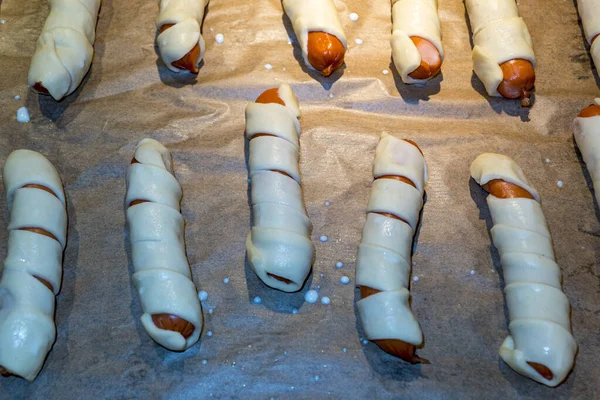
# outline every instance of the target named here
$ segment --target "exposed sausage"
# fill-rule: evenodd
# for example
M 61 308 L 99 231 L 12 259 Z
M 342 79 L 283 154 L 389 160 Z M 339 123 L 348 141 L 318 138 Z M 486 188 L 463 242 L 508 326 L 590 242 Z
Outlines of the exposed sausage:
M 578 117 L 585 118 L 592 117 L 600 115 L 600 105 L 594 104 L 591 105 L 583 109 L 578 115 Z
M 336 36 L 323 32 L 308 32 L 308 39 L 307 48 L 308 56 L 308 60 L 315 69 L 321 72 L 322 75 L 328 77 L 336 70 L 341 67 L 344 62 L 344 58 L 346 50 L 341 41 Z
M 500 64 L 503 75 L 503 80 L 499 85 L 497 90 L 504 98 L 515 99 L 521 98 L 521 106 L 530 108 L 531 104 L 530 96 L 535 84 L 535 71 L 533 65 L 530 61 L 522 59 L 514 59 Z
M 191 336 L 195 329 L 194 325 L 186 320 L 175 315 L 171 314 L 166 314 L 152 314 L 152 320 L 157 327 L 161 329 L 168 330 L 180 333 L 186 340 Z
M 409 74 L 411 78 L 420 80 L 424 79 L 428 79 L 436 75 L 440 71 L 442 63 L 442 58 L 437 48 L 429 41 L 423 38 L 414 35 L 411 39 L 421 54 L 421 61 L 420 65 L 416 70 Z
M 200 55 L 200 48 L 197 42 L 194 47 L 187 53 L 181 58 L 171 63 L 174 67 L 182 70 L 186 70 L 192 73 L 197 74 L 199 71 L 197 64 L 197 61 Z M 160 31 L 161 33 L 174 25 L 175 24 L 165 24 L 161 26 Z

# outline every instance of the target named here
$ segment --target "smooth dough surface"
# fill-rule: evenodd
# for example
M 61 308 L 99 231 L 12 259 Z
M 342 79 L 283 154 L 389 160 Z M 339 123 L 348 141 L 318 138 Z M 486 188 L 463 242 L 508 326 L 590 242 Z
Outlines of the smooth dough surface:
M 314 70 L 308 59 L 308 34 L 311 32 L 322 32 L 330 34 L 334 36 L 347 48 L 347 39 L 336 7 L 333 0 L 282 0 L 283 7 L 292 24 L 297 39 L 301 48 L 305 64 L 309 68 Z
M 152 139 L 144 139 L 139 142 L 133 158 L 138 162 L 130 164 L 127 175 L 126 213 L 132 250 L 132 258 L 134 270 L 133 279 L 143 308 L 142 323 L 150 337 L 169 350 L 182 351 L 195 344 L 199 339 L 203 326 L 202 310 L 192 278 L 187 258 L 185 253 L 184 220 L 180 212 L 181 188 L 173 173 L 173 165 L 170 153 L 163 145 Z M 187 339 L 178 332 L 157 327 L 152 320 L 153 314 L 171 314 L 183 319 L 194 325 L 194 331 Z M 133 200 L 146 200 L 146 202 L 129 206 Z
M 157 35 L 157 41 L 160 57 L 168 68 L 176 73 L 182 71 L 171 64 L 182 58 L 198 44 L 200 51 L 198 57 L 195 61 L 195 65 L 199 65 L 203 58 L 205 50 L 205 43 L 201 33 L 201 28 L 208 0 L 160 0 L 160 10 L 156 22 L 158 31 L 163 25 L 170 24 L 174 25 Z
M 509 328 L 510 333 L 501 346 L 499 352 L 502 359 L 517 372 L 545 385 L 553 387 L 561 383 L 572 368 L 577 348 L 575 341 L 570 332 L 570 307 L 568 299 L 562 291 L 560 269 L 556 263 L 550 233 L 539 202 L 539 196 L 529 184 L 521 168 L 510 158 L 502 155 L 488 153 L 478 156 L 471 166 L 471 175 L 481 185 L 493 179 L 501 179 L 527 188 L 535 196 L 535 200 L 523 198 L 498 198 L 490 194 L 487 201 L 494 225 L 491 231 L 493 242 L 500 255 L 506 287 L 505 292 L 510 321 Z M 552 374 L 552 379 L 546 379 L 527 362 L 538 363 L 548 368 Z
M 427 80 L 412 79 L 409 75 L 419 67 L 421 62 L 421 55 L 414 43 L 410 38 L 414 36 L 426 39 L 434 45 L 440 54 L 442 62 L 444 58 L 444 53 L 442 45 L 440 23 L 437 11 L 437 0 L 396 0 L 392 2 L 392 19 L 393 25 L 391 43 L 394 64 L 404 83 L 411 84 L 427 82 Z
M 41 83 L 55 100 L 59 100 L 75 91 L 89 70 L 94 53 L 93 46 L 95 39 L 96 22 L 100 6 L 102 0 L 50 0 L 50 12 L 36 44 L 36 50 L 32 58 L 28 78 L 28 84 L 31 88 L 37 83 Z
M 575 139 L 593 183 L 595 196 L 598 202 L 600 194 L 600 116 L 595 116 L 586 118 L 576 117 L 574 121 L 574 135 Z M 600 106 L 600 98 L 596 98 L 594 103 Z M 598 40 L 594 42 L 597 44 Z
M 577 0 L 577 7 L 582 23 L 586 39 L 590 45 L 594 37 L 600 33 L 600 0 Z
M 278 95 L 285 105 L 273 103 L 264 104 L 251 102 L 246 106 L 246 137 L 250 140 L 249 149 L 249 171 L 251 186 L 251 202 L 253 209 L 252 227 L 246 238 L 246 249 L 251 268 L 266 285 L 287 292 L 294 292 L 301 289 L 311 269 L 314 253 L 314 247 L 310 239 L 310 224 L 303 201 L 299 165 L 299 146 L 300 126 L 298 120 L 300 113 L 297 99 L 289 85 L 283 83 L 278 89 Z M 259 134 L 266 134 L 270 136 L 253 137 Z
M 56 330 L 54 322 L 55 295 L 59 292 L 62 279 L 62 263 L 63 251 L 66 244 L 67 218 L 64 193 L 58 172 L 50 162 L 41 154 L 27 150 L 17 150 L 10 154 L 4 166 L 3 176 L 10 212 L 8 227 L 8 253 L 4 262 L 0 284 L 0 365 L 11 373 L 32 381 L 36 378 L 56 338 Z M 57 240 L 41 234 L 21 229 L 22 228 L 41 228 L 53 234 Z M 31 184 L 41 185 L 53 191 L 55 196 L 40 188 L 22 187 Z M 38 278 L 44 279 L 51 284 L 52 290 L 43 284 Z

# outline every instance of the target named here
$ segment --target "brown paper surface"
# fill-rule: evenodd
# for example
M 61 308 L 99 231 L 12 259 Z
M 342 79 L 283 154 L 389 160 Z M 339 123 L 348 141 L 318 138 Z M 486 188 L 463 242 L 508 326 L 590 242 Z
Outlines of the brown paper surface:
M 0 16 L 0 100 L 0 163 L 15 149 L 27 148 L 43 152 L 60 170 L 68 199 L 69 233 L 64 262 L 64 278 L 56 309 L 57 340 L 34 384 L 11 377 L 0 381 L 0 399 L 124 398 L 426 398 L 430 399 L 599 398 L 600 366 L 600 212 L 592 194 L 590 179 L 572 140 L 572 118 L 598 94 L 598 77 L 592 67 L 573 0 L 522 1 L 519 8 L 530 30 L 538 60 L 535 102 L 531 110 L 521 109 L 515 101 L 488 98 L 471 69 L 471 44 L 464 6 L 460 0 L 443 0 L 439 6 L 446 56 L 442 74 L 423 88 L 404 86 L 390 62 L 391 7 L 388 1 L 336 1 L 349 41 L 345 71 L 325 80 L 301 65 L 298 44 L 287 44 L 292 31 L 278 0 L 210 2 L 203 29 L 208 48 L 198 78 L 170 73 L 158 58 L 154 47 L 157 1 L 105 0 L 98 21 L 94 63 L 79 90 L 61 102 L 27 91 L 27 70 L 48 9 L 46 0 L 4 0 Z M 483 191 L 469 180 L 469 163 L 479 154 L 490 150 L 513 156 L 540 193 L 564 279 L 564 290 L 572 305 L 572 326 L 580 349 L 573 372 L 559 388 L 549 389 L 517 374 L 500 360 L 497 352 L 508 331 L 500 262 L 489 234 L 491 223 Z M 355 260 L 371 184 L 374 149 L 382 131 L 417 141 L 425 154 L 430 176 L 414 258 L 411 304 L 424 332 L 425 346 L 418 353 L 432 364 L 410 366 L 359 340 L 363 334 L 354 306 L 359 292 L 354 287 Z M 210 294 L 204 305 L 206 323 L 201 341 L 184 353 L 172 353 L 155 344 L 140 325 L 141 306 L 130 279 L 132 269 L 124 213 L 125 173 L 136 143 L 144 137 L 156 138 L 172 150 L 177 178 L 183 186 L 182 212 L 186 220 L 187 251 L 197 288 Z M 244 131 L 244 106 L 261 92 L 284 81 L 292 84 L 302 107 L 301 167 L 304 193 L 317 253 L 312 275 L 301 292 L 292 295 L 269 289 L 250 271 L 245 260 L 245 238 L 250 227 Z M 331 305 L 304 304 L 303 293 L 319 286 L 320 295 L 331 297 Z M 31 123 L 17 123 L 16 110 L 24 104 L 31 112 Z M 0 229 L 0 257 L 5 257 L 7 233 Z M 6 201 L 2 194 L 3 226 L 7 225 Z M 339 282 L 344 274 L 353 280 L 348 286 Z M 225 36 L 224 44 L 214 42 L 217 32 Z M 359 13 L 359 21 L 350 21 L 349 12 Z M 262 305 L 253 304 L 254 296 L 262 297 Z

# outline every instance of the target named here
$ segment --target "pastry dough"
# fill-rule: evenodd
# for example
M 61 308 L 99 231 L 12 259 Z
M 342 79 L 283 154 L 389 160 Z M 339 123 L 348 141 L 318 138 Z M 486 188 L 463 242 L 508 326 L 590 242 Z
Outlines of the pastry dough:
M 134 158 L 135 162 L 130 165 L 127 174 L 127 189 L 126 202 L 134 271 L 133 280 L 138 291 L 144 312 L 141 318 L 142 324 L 150 336 L 158 343 L 170 350 L 183 351 L 198 342 L 203 326 L 203 315 L 185 252 L 184 221 L 180 212 L 181 188 L 173 174 L 171 155 L 163 145 L 152 139 L 143 139 L 138 145 Z M 187 338 L 179 332 L 160 328 L 154 323 L 152 315 L 167 314 L 178 317 L 192 324 L 194 328 L 192 334 Z M 131 202 L 137 200 L 145 200 L 145 202 L 130 206 Z
M 58 100 L 74 92 L 80 84 L 90 67 L 93 58 L 96 22 L 100 6 L 102 0 L 50 0 L 50 12 L 37 42 L 35 52 L 32 59 L 28 76 L 29 87 L 39 84 L 45 88 L 54 99 Z
M 523 20 L 519 16 L 519 12 L 515 0 L 465 0 L 471 26 L 474 46 L 472 55 L 474 71 L 485 86 L 487 93 L 491 96 L 501 96 L 497 89 L 499 85 L 503 80 L 503 75 L 500 64 L 513 59 L 523 59 L 531 62 L 535 68 L 536 61 L 529 32 Z
M 249 151 L 249 172 L 251 180 L 251 201 L 253 209 L 253 226 L 246 239 L 246 247 L 250 266 L 263 282 L 269 286 L 287 292 L 293 292 L 301 289 L 310 271 L 314 253 L 314 247 L 310 239 L 310 223 L 303 203 L 300 176 L 298 165 L 300 128 L 298 120 L 300 112 L 297 100 L 289 85 L 283 83 L 278 90 L 278 95 L 286 106 L 274 103 L 249 103 L 246 109 L 246 136 L 250 140 Z M 253 138 L 260 133 L 270 135 Z
M 420 328 L 410 308 L 408 292 L 413 238 L 417 225 L 420 211 L 423 205 L 424 186 L 427 180 L 427 167 L 423 156 L 415 145 L 383 133 L 377 147 L 374 166 L 374 181 L 367 209 L 367 217 L 363 230 L 356 266 L 356 284 L 380 291 L 356 302 L 366 337 L 370 340 L 397 339 L 418 347 L 422 344 L 423 336 Z M 379 178 L 386 175 L 401 176 L 410 179 L 416 186 L 390 178 Z M 392 218 L 378 213 L 391 214 L 403 220 Z
M 410 84 L 427 82 L 424 80 L 413 79 L 409 75 L 419 67 L 421 62 L 421 54 L 413 42 L 410 37 L 416 36 L 427 40 L 433 44 L 437 49 L 443 61 L 444 55 L 441 38 L 440 22 L 437 11 L 437 0 L 392 0 L 392 11 L 393 31 L 391 41 L 392 53 L 394 64 L 404 83 Z
M 171 64 L 182 58 L 198 44 L 200 51 L 197 60 L 195 60 L 196 66 L 202 61 L 205 49 L 205 43 L 201 33 L 201 28 L 204 16 L 205 10 L 209 0 L 160 0 L 160 10 L 156 21 L 157 29 L 159 33 L 162 26 L 168 24 L 174 25 L 157 36 L 157 42 L 160 56 L 168 68 L 176 73 L 182 71 Z
M 310 69 L 314 69 L 308 59 L 308 34 L 311 32 L 322 32 L 330 34 L 336 37 L 341 42 L 345 49 L 347 49 L 347 39 L 337 10 L 333 0 L 282 0 L 283 7 L 292 24 L 297 39 L 301 48 L 305 64 Z
M 600 70 L 600 41 L 594 40 L 600 33 L 600 0 L 577 0 L 578 11 L 581 18 L 585 36 L 587 41 L 591 46 L 591 54 L 595 65 L 598 70 Z
M 471 165 L 471 175 L 479 185 L 484 185 L 493 179 L 502 179 L 529 190 L 536 199 L 520 198 L 499 198 L 490 194 L 487 199 L 494 225 L 491 231 L 493 241 L 500 254 L 506 286 L 505 290 L 510 322 L 509 326 L 510 334 L 500 347 L 500 356 L 511 368 L 523 375 L 551 387 L 557 386 L 566 378 L 573 365 L 577 347 L 571 332 L 569 315 L 570 309 L 568 300 L 561 289 L 560 269 L 555 261 L 551 238 L 540 204 L 539 196 L 527 181 L 521 169 L 512 159 L 499 154 L 485 153 L 476 158 Z M 546 379 L 528 363 L 542 364 L 552 372 L 552 379 Z
M 54 319 L 55 295 L 59 293 L 62 277 L 62 257 L 66 242 L 67 218 L 64 193 L 60 176 L 52 164 L 41 154 L 27 150 L 16 150 L 8 156 L 4 169 L 4 185 L 6 190 L 10 215 L 8 242 L 8 252 L 0 282 L 0 366 L 11 373 L 32 381 L 36 378 L 56 337 Z M 32 231 L 27 228 L 39 228 L 51 234 L 54 238 Z M 50 190 L 52 194 L 40 187 L 40 185 Z M 23 187 L 27 185 L 39 185 L 36 187 Z
M 577 117 L 574 121 L 574 136 L 578 147 L 581 153 L 593 183 L 595 195 L 600 205 L 600 120 L 600 116 L 594 116 L 592 117 Z M 600 98 L 596 98 L 594 103 L 600 106 Z

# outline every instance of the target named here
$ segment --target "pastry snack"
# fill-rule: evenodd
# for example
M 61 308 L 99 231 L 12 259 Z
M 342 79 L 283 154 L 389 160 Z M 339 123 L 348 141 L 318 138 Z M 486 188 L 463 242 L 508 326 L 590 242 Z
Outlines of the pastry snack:
M 581 111 L 574 121 L 574 136 L 593 183 L 596 199 L 600 204 L 599 194 L 600 196 L 600 98 L 596 98 L 595 103 L 587 107 Z
M 347 40 L 336 8 L 333 0 L 283 0 L 283 7 L 291 22 L 302 52 L 305 64 L 310 68 L 318 71 L 323 75 L 327 77 L 343 65 L 345 53 L 347 48 Z
M 358 252 L 356 268 L 356 283 L 360 288 L 361 300 L 356 303 L 366 336 L 385 351 L 412 363 L 428 362 L 415 354 L 415 349 L 422 345 L 423 337 L 420 327 L 410 307 L 410 298 L 409 287 L 411 264 L 411 253 L 414 234 L 417 228 L 420 211 L 423 205 L 424 186 L 427 180 L 427 168 L 424 157 L 416 144 L 408 140 L 400 140 L 383 132 L 377 147 L 373 172 L 374 180 L 367 209 L 367 215 Z
M 160 0 L 160 10 L 156 22 L 158 33 L 157 41 L 160 57 L 169 69 L 175 72 L 186 70 L 195 74 L 199 72 L 198 66 L 204 57 L 205 43 L 201 33 L 201 28 L 206 6 L 210 0 Z
M 148 334 L 158 343 L 170 350 L 177 351 L 185 350 L 197 342 L 203 327 L 203 319 L 202 310 L 192 278 L 185 251 L 184 228 L 184 220 L 180 212 L 181 188 L 173 173 L 171 153 L 161 144 L 154 139 L 143 139 L 137 146 L 134 157 L 127 171 L 126 213 L 132 250 L 132 258 L 134 270 L 133 280 L 139 294 L 143 310 L 141 321 Z
M 249 172 L 251 184 L 251 200 L 253 215 L 253 222 L 251 230 L 247 235 L 246 246 L 249 263 L 253 270 L 266 285 L 287 292 L 294 292 L 301 289 L 310 271 L 314 253 L 314 247 L 310 239 L 310 222 L 303 203 L 300 174 L 298 163 L 300 126 L 298 120 L 301 114 L 297 100 L 290 86 L 282 83 L 279 88 L 270 89 L 261 94 L 256 101 L 248 104 L 246 108 L 246 137 L 250 140 L 249 149 Z
M 547 386 L 554 387 L 564 380 L 572 368 L 577 348 L 570 326 L 570 303 L 561 288 L 561 271 L 555 261 L 552 241 L 540 203 L 539 194 L 528 182 L 520 166 L 508 156 L 491 153 L 484 153 L 477 157 L 471 165 L 470 170 L 472 178 L 489 193 L 487 200 L 494 226 L 491 230 L 493 242 L 499 253 L 503 269 L 506 299 L 510 322 L 509 327 L 510 334 L 501 345 L 499 352 L 502 359 L 517 372 Z
M 394 64 L 404 83 L 411 84 L 424 82 L 439 74 L 444 56 L 441 39 L 440 22 L 437 11 L 437 0 L 392 0 L 392 11 L 393 31 L 391 41 L 392 52 Z
M 520 98 L 522 106 L 529 107 L 531 92 L 534 88 L 536 59 L 533 51 L 531 38 L 526 25 L 519 13 L 515 0 L 464 0 L 468 11 L 474 45 L 472 55 L 474 71 L 483 83 L 487 92 L 491 96 L 501 96 L 512 99 Z
M 8 229 L 8 250 L 0 283 L 0 372 L 4 375 L 18 375 L 30 381 L 35 379 L 42 367 L 45 359 L 55 341 L 56 331 L 54 322 L 55 298 L 61 288 L 62 272 L 62 261 L 67 235 L 67 215 L 65 205 L 65 195 L 60 177 L 54 166 L 41 154 L 28 150 L 16 150 L 9 155 L 4 166 L 3 176 L 10 215 Z
M 590 50 L 592 58 L 597 70 L 600 70 L 600 41 L 596 40 L 600 34 L 600 0 L 577 0 L 577 7 L 581 18 L 586 40 L 591 46 Z
M 50 94 L 56 101 L 76 91 L 89 69 L 93 60 L 96 22 L 100 6 L 102 0 L 50 0 L 50 11 L 36 44 L 36 49 L 31 62 L 28 77 L 28 86 L 38 93 Z

